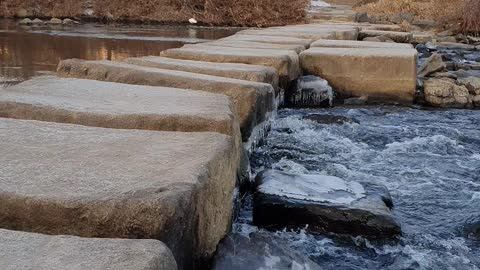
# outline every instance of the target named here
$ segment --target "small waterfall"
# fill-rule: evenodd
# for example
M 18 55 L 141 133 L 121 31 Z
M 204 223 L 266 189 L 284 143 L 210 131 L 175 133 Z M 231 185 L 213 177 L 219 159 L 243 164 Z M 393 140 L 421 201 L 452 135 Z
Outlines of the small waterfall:
M 286 96 L 286 100 L 287 106 L 298 107 L 333 107 L 334 92 L 328 81 L 317 76 L 308 75 L 298 78 L 296 82 L 292 88 Z

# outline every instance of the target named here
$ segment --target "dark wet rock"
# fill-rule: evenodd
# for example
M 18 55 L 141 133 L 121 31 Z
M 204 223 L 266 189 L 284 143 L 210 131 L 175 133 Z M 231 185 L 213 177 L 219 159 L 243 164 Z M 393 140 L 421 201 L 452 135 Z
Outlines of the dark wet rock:
M 422 44 L 418 44 L 415 48 L 419 53 L 425 53 L 429 52 L 429 49 L 425 46 L 427 45 Z
M 470 239 L 480 240 L 480 221 L 478 221 L 465 225 L 464 228 L 464 236 Z
M 319 175 L 313 175 L 291 174 L 273 170 L 266 170 L 258 175 L 256 181 L 256 192 L 254 198 L 253 220 L 256 225 L 271 229 L 279 229 L 285 227 L 299 228 L 307 225 L 307 230 L 314 233 L 332 233 L 354 235 L 358 235 L 375 238 L 390 237 L 401 234 L 401 227 L 394 217 L 390 210 L 392 203 L 391 197 L 385 187 L 372 184 L 345 181 L 338 177 Z
M 375 19 L 369 16 L 367 12 L 358 12 L 355 17 L 355 21 L 358 22 L 367 22 L 374 23 L 375 21 Z
M 288 247 L 288 243 L 271 235 L 259 232 L 254 232 L 247 236 L 242 235 L 238 233 L 234 233 L 225 238 L 220 244 L 213 263 L 212 270 L 258 270 L 265 269 L 288 270 L 320 270 L 321 268 L 307 257 Z
M 425 60 L 418 70 L 418 76 L 423 77 L 425 77 L 435 72 L 442 71 L 446 70 L 446 64 L 443 62 L 442 57 L 440 54 L 434 53 L 432 56 Z
M 286 100 L 287 106 L 299 107 L 328 107 L 333 105 L 333 90 L 327 81 L 317 76 L 307 75 L 308 76 L 303 76 L 297 79 L 292 89 L 294 90 L 286 92 Z
M 303 117 L 303 119 L 305 119 L 313 121 L 320 124 L 336 124 L 340 125 L 350 123 L 359 123 L 359 121 L 353 118 L 345 117 L 347 116 L 336 115 L 316 114 L 311 114 Z

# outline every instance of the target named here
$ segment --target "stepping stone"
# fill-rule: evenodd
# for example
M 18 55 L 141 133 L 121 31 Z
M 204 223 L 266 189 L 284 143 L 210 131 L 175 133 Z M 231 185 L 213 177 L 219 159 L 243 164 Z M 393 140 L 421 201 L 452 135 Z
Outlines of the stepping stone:
M 261 82 L 271 84 L 274 88 L 278 88 L 278 75 L 274 68 L 264 66 L 232 63 L 219 63 L 200 61 L 182 60 L 156 56 L 145 56 L 147 57 L 130 58 L 126 59 L 125 62 L 136 65 L 148 67 L 172 70 L 182 71 L 224 77 L 250 81 Z
M 413 40 L 413 34 L 408 32 L 385 31 L 378 30 L 361 30 L 357 38 L 361 40 L 368 37 L 375 37 L 380 36 L 388 38 L 398 43 L 411 43 Z
M 46 122 L 0 118 L 0 176 L 0 228 L 50 234 L 66 234 L 84 237 L 157 239 L 165 243 L 175 256 L 179 269 L 192 269 L 194 264 L 210 257 L 214 252 L 218 243 L 229 231 L 233 208 L 232 204 L 239 153 L 234 141 L 230 136 L 211 132 L 176 132 L 112 129 Z
M 0 264 L 2 270 L 32 269 L 67 270 L 113 270 L 124 269 L 147 270 L 176 270 L 177 266 L 171 251 L 161 242 L 157 240 L 104 239 L 96 238 L 84 238 L 72 236 L 54 236 L 0 229 Z
M 87 61 L 72 59 L 60 61 L 57 72 L 61 76 L 133 84 L 156 86 L 182 88 L 195 90 L 199 90 L 226 95 L 232 98 L 235 108 L 238 114 L 243 138 L 245 141 L 249 138 L 253 128 L 267 119 L 269 112 L 273 111 L 275 91 L 272 86 L 268 84 L 234 79 L 200 74 L 180 71 L 144 67 L 121 62 L 101 61 Z
M 364 41 L 342 40 L 319 40 L 311 43 L 311 48 L 316 47 L 340 48 L 385 48 L 398 49 L 396 48 L 405 49 L 413 49 L 413 46 L 411 44 L 397 43 L 376 42 Z
M 228 47 L 239 48 L 265 49 L 274 49 L 287 50 L 291 50 L 297 53 L 297 54 L 306 49 L 306 47 L 302 45 L 282 44 L 277 44 L 257 42 L 243 41 L 236 41 L 220 40 L 205 43 L 201 43 L 201 45 L 216 46 Z M 190 47 L 193 47 L 199 45 L 197 44 L 190 45 L 184 45 Z
M 212 270 L 264 270 L 268 269 L 283 270 L 321 270 L 322 268 L 308 258 L 307 254 L 303 254 L 289 247 L 287 242 L 279 237 L 269 232 L 261 231 L 263 232 L 253 232 L 248 235 L 243 235 L 239 233 L 232 233 L 221 242 L 216 255 L 213 261 L 213 265 Z
M 44 76 L 35 78 L 7 88 L 0 92 L 0 117 L 67 123 L 109 128 L 157 130 L 164 131 L 202 132 L 208 131 L 221 133 L 240 139 L 238 120 L 235 115 L 233 106 L 226 96 L 197 91 L 193 91 L 182 89 L 123 84 L 82 79 L 60 78 L 52 76 Z
M 413 49 L 364 48 L 329 48 L 315 47 L 300 53 L 301 65 L 305 72 L 326 79 L 336 92 L 337 96 L 342 99 L 353 97 L 357 97 L 368 96 L 368 101 L 379 102 L 391 102 L 395 103 L 412 104 L 416 87 L 416 60 L 417 52 Z
M 188 46 L 180 48 L 166 50 L 162 52 L 162 56 L 179 59 L 202 61 L 226 63 L 238 63 L 260 65 L 272 67 L 276 69 L 281 79 L 290 81 L 297 78 L 301 72 L 298 61 L 298 54 L 289 50 L 265 49 L 231 48 L 211 46 L 206 46 L 199 44 L 196 46 Z
M 264 35 L 279 36 L 294 37 L 306 39 L 312 39 L 316 40 L 321 39 L 328 39 L 351 40 L 357 40 L 358 34 L 358 29 L 353 27 L 341 27 L 337 29 L 330 27 L 319 27 L 316 29 L 312 26 L 303 26 L 301 27 L 289 27 L 277 28 L 255 29 L 249 29 L 238 32 L 239 34 L 246 35 Z
M 259 42 L 263 43 L 284 44 L 298 45 L 305 46 L 307 49 L 313 41 L 312 39 L 305 39 L 293 37 L 287 37 L 263 35 L 243 35 L 240 33 L 236 34 L 219 40 L 238 41 L 242 41 Z
M 253 220 L 254 224 L 260 226 L 272 229 L 277 229 L 286 227 L 303 228 L 308 225 L 307 230 L 316 233 L 329 233 L 346 234 L 376 238 L 391 237 L 402 233 L 399 223 L 394 219 L 390 209 L 393 205 L 389 193 L 384 187 L 370 184 L 355 182 L 348 182 L 334 176 L 293 174 L 272 170 L 266 170 L 258 175 L 256 181 L 256 192 L 254 197 Z

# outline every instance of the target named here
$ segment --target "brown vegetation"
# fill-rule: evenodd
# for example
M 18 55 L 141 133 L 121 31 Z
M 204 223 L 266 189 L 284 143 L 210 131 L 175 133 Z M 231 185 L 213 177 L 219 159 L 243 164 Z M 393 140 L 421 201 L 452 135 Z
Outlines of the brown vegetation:
M 19 15 L 19 10 L 25 10 L 28 17 L 80 17 L 85 16 L 84 11 L 87 6 L 91 6 L 97 19 L 158 22 L 173 23 L 185 23 L 190 18 L 194 18 L 201 23 L 211 25 L 246 26 L 261 26 L 282 25 L 301 22 L 305 21 L 306 11 L 310 0 L 186 0 L 67 0 L 46 0 L 42 1 L 30 0 L 0 0 L 0 16 L 12 16 Z
M 437 21 L 442 25 L 447 25 L 451 27 L 455 24 L 460 25 L 463 32 L 475 33 L 479 33 L 480 27 L 480 0 L 393 0 L 362 0 L 357 8 L 359 10 L 366 11 L 370 14 L 386 17 L 400 13 L 411 13 L 418 19 L 428 19 Z

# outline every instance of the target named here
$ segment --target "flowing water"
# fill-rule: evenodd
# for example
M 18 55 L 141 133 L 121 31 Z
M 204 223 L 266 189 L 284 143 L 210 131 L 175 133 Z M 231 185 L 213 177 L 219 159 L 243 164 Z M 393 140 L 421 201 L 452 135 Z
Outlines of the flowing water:
M 402 224 L 403 236 L 396 241 L 371 241 L 359 237 L 351 238 L 307 234 L 304 230 L 275 232 L 259 231 L 279 240 L 286 240 L 292 248 L 309 257 L 324 269 L 480 269 L 480 241 L 470 238 L 464 227 L 480 222 L 480 111 L 464 110 L 421 110 L 409 108 L 371 106 L 373 107 L 343 107 L 315 110 L 301 110 L 283 109 L 278 112 L 278 116 L 264 144 L 256 149 L 251 156 L 252 168 L 255 173 L 267 167 L 294 173 L 318 173 L 340 177 L 349 180 L 372 182 L 384 185 L 390 190 L 395 205 L 394 214 Z M 251 198 L 247 196 L 233 231 L 246 234 L 260 230 L 251 224 Z M 302 119 L 306 115 L 315 113 L 346 116 L 357 121 L 341 125 L 326 125 Z
M 69 26 L 19 26 L 14 20 L 0 19 L 0 83 L 12 83 L 24 80 L 47 71 L 54 72 L 59 61 L 64 59 L 77 58 L 88 60 L 121 60 L 126 58 L 150 55 L 159 55 L 161 51 L 171 48 L 181 47 L 184 43 L 198 43 L 231 35 L 239 30 L 234 28 L 175 26 L 143 26 L 86 24 Z

